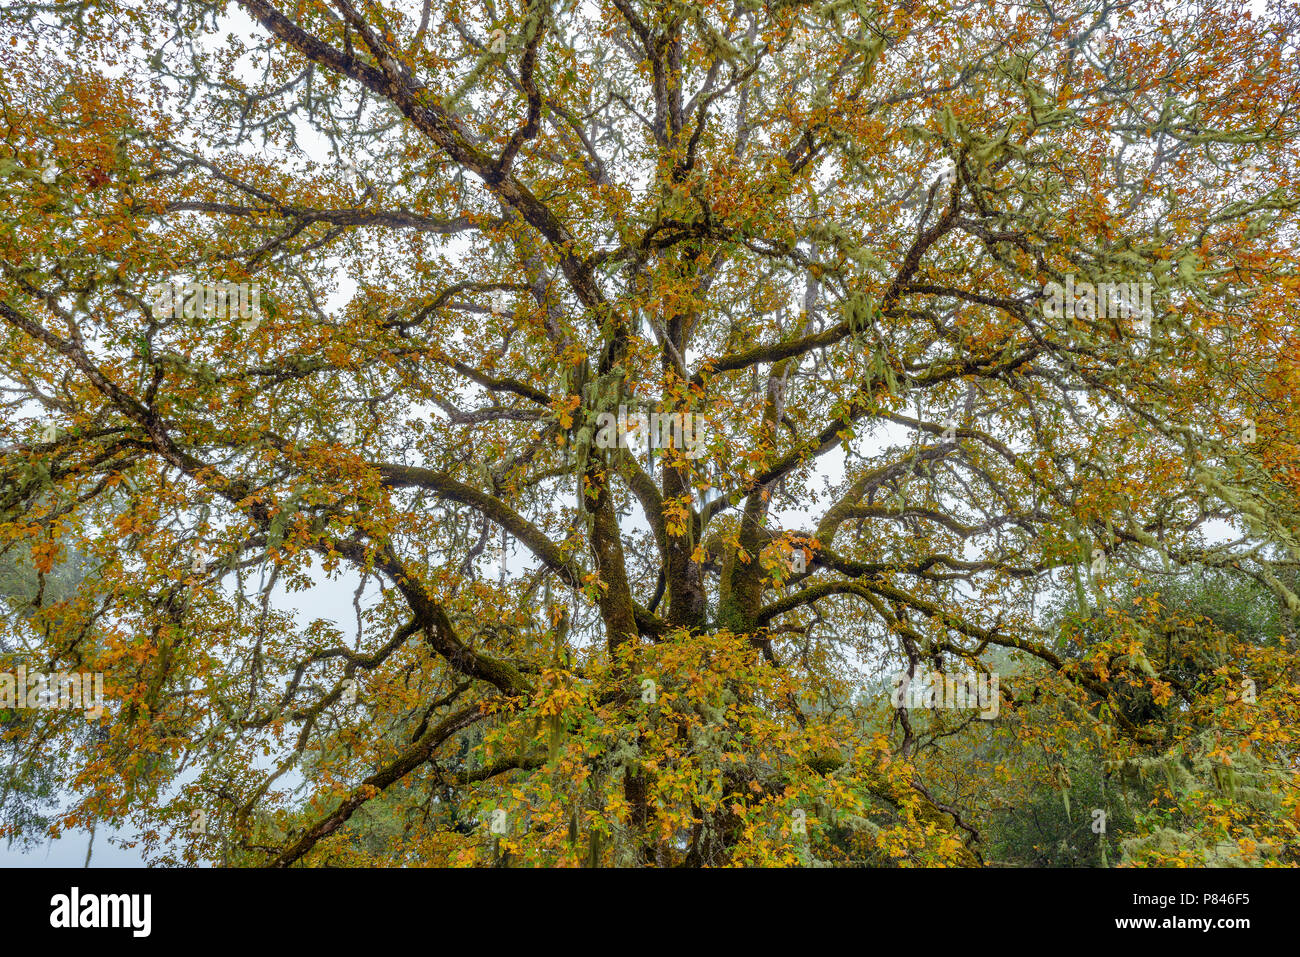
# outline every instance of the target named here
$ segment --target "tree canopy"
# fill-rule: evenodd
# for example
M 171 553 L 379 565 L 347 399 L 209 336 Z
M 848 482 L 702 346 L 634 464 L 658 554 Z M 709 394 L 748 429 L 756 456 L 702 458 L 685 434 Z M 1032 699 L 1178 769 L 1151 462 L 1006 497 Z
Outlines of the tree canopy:
M 0 710 L 6 753 L 47 757 L 73 799 L 56 826 L 130 825 L 150 860 L 274 866 L 377 863 L 674 866 L 745 864 L 1296 863 L 1300 436 L 1297 294 L 1297 11 L 1296 4 L 823 0 L 532 0 L 9 0 L 0 15 L 0 552 L 35 576 L 0 632 L 0 668 L 103 672 L 108 703 L 98 720 L 74 710 Z M 894 706 L 897 673 L 983 680 L 998 708 Z M 294 595 L 321 584 L 351 596 L 355 621 L 322 618 Z M 1021 853 L 1033 808 L 1053 848 Z M 42 587 L 72 555 L 84 572 L 64 588 Z M 26 816 L 0 812 L 0 834 L 21 834 Z

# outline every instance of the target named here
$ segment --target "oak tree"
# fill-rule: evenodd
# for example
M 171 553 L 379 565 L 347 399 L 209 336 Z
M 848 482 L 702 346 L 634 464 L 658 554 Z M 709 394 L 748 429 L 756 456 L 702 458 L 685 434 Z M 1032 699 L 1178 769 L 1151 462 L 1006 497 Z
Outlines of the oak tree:
M 0 548 L 47 576 L 75 552 L 88 573 L 69 593 L 38 590 L 3 626 L 4 666 L 104 672 L 109 701 L 99 720 L 70 709 L 2 710 L 8 750 L 49 759 L 74 798 L 61 826 L 128 825 L 152 860 L 264 865 L 376 863 L 586 865 L 993 864 L 987 833 L 1000 808 L 1047 789 L 1073 819 L 1068 751 L 1161 811 L 1134 814 L 1133 862 L 1205 861 L 1224 844 L 1239 861 L 1296 860 L 1297 379 L 1297 17 L 1294 3 L 1044 2 L 853 0 L 480 0 L 11 0 L 0 13 Z M 1249 581 L 1282 610 L 1267 641 L 1247 641 L 1160 597 L 1187 569 Z M 889 676 L 999 677 L 997 709 L 893 706 Z M 352 593 L 355 621 L 328 620 L 294 595 L 314 586 Z

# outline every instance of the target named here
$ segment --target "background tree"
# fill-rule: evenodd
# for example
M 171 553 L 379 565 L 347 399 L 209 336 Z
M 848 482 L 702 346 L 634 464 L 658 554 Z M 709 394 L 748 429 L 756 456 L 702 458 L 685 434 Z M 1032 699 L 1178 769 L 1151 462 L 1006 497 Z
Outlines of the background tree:
M 0 813 L 8 845 L 30 846 L 42 838 L 56 821 L 52 813 L 57 806 L 60 781 L 70 764 L 51 759 L 48 743 L 32 725 L 40 720 L 13 707 L 0 707 L 0 803 Z M 0 646 L 0 662 L 21 664 L 33 671 L 40 671 L 45 663 L 31 652 L 40 649 L 40 639 L 26 627 L 26 623 L 42 602 L 67 600 L 84 583 L 85 575 L 75 556 L 71 556 L 45 574 L 37 570 L 28 554 L 15 550 L 0 557 L 0 615 L 6 619 L 5 640 Z
M 1010 668 L 1000 718 L 1030 742 L 1086 736 L 1110 762 L 1164 759 L 1196 742 L 1198 761 L 1255 760 L 1294 769 L 1296 561 L 1294 382 L 1296 19 L 1293 5 L 1192 7 L 1161 2 L 1036 4 L 617 0 L 516 5 L 346 0 L 100 0 L 52 5 L 19 1 L 0 11 L 0 376 L 6 389 L 0 543 L 46 569 L 72 547 L 96 564 L 95 592 L 42 603 L 32 618 L 49 660 L 106 672 L 114 704 L 104 740 L 76 745 L 77 715 L 47 716 L 78 768 L 66 824 L 133 821 L 151 858 L 266 864 L 362 862 L 692 865 L 849 861 L 974 864 L 986 859 L 978 784 L 1008 768 L 922 747 L 928 734 L 969 714 L 915 716 L 859 691 L 882 672 Z M 1184 566 L 1257 580 L 1288 615 L 1283 641 L 1182 680 L 1221 640 L 1154 605 L 1121 606 L 1117 587 Z M 169 280 L 258 283 L 264 311 L 255 319 L 154 309 L 149 286 Z M 1051 284 L 1146 283 L 1153 314 L 1050 306 Z M 299 621 L 283 597 L 325 576 L 357 595 L 354 634 L 325 619 Z M 674 416 L 694 429 L 643 448 L 609 447 L 606 423 L 620 408 Z M 1095 638 L 1072 647 L 1038 613 L 1064 587 L 1101 622 Z M 1234 816 L 1204 800 L 1184 810 L 1262 859 Z M 1294 781 L 1272 778 L 1267 806 L 1276 830 L 1295 806 Z M 346 827 L 368 804 L 391 816 L 379 842 Z M 1262 679 L 1251 709 L 1227 708 L 1246 671 Z M 1181 654 L 1154 655 L 1150 642 L 1176 632 Z M 1137 701 L 1196 719 L 1149 721 Z

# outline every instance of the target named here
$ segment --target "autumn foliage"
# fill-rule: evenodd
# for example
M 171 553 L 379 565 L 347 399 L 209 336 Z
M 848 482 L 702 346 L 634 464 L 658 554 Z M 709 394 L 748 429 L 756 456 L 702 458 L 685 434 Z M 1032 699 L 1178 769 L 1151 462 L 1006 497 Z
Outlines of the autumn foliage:
M 0 706 L 0 749 L 8 763 L 0 835 L 31 837 L 35 777 L 49 772 L 70 802 L 46 830 L 111 824 L 135 835 L 149 860 L 233 865 L 987 865 L 1059 861 L 1130 865 L 1297 864 L 1297 614 L 1300 610 L 1300 325 L 1297 321 L 1297 9 L 1294 4 L 1058 3 L 605 0 L 502 5 L 454 0 L 113 0 L 51 5 L 14 0 L 0 15 L 0 559 L 29 577 L 0 617 L 0 667 L 104 673 L 105 713 Z M 895 673 L 999 676 L 999 709 L 894 707 Z M 257 317 L 155 308 L 157 284 L 257 284 Z M 1107 305 L 1045 310 L 1046 288 L 1125 283 L 1150 291 L 1151 315 Z M 648 429 L 612 445 L 598 424 L 621 410 L 693 418 L 700 448 Z M 1031 807 L 1061 818 L 1059 844 L 1022 835 Z M 328 618 L 303 593 L 324 588 L 356 614 Z M 1187 598 L 1194 583 L 1243 615 Z

